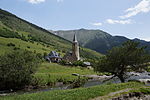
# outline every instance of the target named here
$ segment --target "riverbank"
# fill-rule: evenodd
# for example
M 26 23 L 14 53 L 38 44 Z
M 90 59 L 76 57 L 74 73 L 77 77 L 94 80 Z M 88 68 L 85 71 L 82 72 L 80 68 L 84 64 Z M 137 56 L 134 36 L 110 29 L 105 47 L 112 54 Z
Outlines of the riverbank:
M 40 67 L 38 68 L 37 72 L 33 75 L 35 78 L 35 80 L 33 80 L 33 85 L 46 86 L 53 86 L 58 82 L 63 82 L 63 84 L 68 84 L 72 83 L 79 78 L 78 77 L 78 76 L 71 75 L 74 73 L 77 73 L 81 75 L 91 75 L 95 74 L 93 75 L 99 74 L 97 73 L 92 70 L 86 68 L 80 67 L 64 66 L 54 63 L 42 63 Z
M 81 88 L 65 90 L 60 90 L 50 91 L 34 93 L 27 93 L 19 95 L 15 94 L 17 95 L 4 96 L 0 97 L 0 100 L 63 100 L 61 99 L 70 100 L 86 100 L 100 96 L 103 96 L 109 94 L 109 93 L 117 91 L 128 88 L 138 88 L 143 87 L 143 84 L 134 82 L 129 82 L 127 83 L 114 84 L 106 85 L 100 85 L 87 88 Z
M 82 67 L 78 66 L 78 67 L 69 66 L 65 66 L 54 63 L 51 63 L 45 62 L 41 64 L 38 68 L 35 74 L 33 74 L 33 79 L 31 81 L 30 85 L 27 86 L 23 89 L 18 91 L 16 90 L 17 91 L 12 90 L 0 91 L 1 96 L 2 95 L 5 94 L 14 93 L 12 92 L 17 92 L 17 93 L 21 91 L 22 92 L 29 92 L 41 90 L 45 90 L 49 89 L 47 90 L 64 89 L 70 89 L 70 85 L 72 85 L 74 83 L 79 81 L 80 82 L 86 80 L 84 79 L 88 79 L 85 77 L 81 77 L 80 80 L 78 78 L 80 77 L 72 75 L 74 73 L 76 73 L 80 75 L 90 75 L 94 74 L 95 75 L 99 73 L 97 73 L 92 70 Z

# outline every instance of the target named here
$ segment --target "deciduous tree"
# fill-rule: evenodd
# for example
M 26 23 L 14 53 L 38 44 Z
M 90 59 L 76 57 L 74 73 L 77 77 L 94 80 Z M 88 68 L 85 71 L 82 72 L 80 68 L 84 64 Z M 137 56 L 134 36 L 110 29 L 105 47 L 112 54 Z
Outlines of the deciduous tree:
M 107 55 L 100 60 L 95 69 L 97 71 L 109 72 L 109 73 L 113 74 L 113 75 L 118 77 L 121 81 L 121 82 L 125 82 L 126 74 L 129 71 L 136 71 L 140 69 L 146 69 L 149 64 L 148 62 L 150 61 L 149 56 L 146 52 L 145 49 L 147 47 L 139 47 L 139 43 L 131 41 L 128 41 L 124 43 L 119 47 L 115 47 L 109 51 Z

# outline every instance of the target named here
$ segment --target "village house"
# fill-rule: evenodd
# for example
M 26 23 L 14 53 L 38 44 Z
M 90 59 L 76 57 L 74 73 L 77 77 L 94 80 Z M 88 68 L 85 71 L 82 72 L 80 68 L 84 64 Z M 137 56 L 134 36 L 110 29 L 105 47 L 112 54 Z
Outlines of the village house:
M 45 57 L 46 60 L 50 62 L 54 62 L 57 63 L 61 61 L 62 59 L 62 58 L 59 53 L 55 52 L 57 51 L 52 51 L 48 54 L 49 55 Z

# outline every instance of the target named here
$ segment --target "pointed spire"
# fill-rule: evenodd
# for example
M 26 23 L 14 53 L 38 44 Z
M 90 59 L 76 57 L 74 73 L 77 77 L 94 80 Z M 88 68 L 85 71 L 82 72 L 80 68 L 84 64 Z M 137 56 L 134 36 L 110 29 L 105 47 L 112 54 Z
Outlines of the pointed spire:
M 76 34 L 74 34 L 73 42 L 78 42 L 77 39 Z

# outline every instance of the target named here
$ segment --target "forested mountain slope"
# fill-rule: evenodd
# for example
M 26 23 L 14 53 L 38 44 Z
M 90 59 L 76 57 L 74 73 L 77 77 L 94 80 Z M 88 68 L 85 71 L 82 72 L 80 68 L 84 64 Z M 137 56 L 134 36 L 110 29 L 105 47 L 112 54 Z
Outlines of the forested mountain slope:
M 58 31 L 53 31 L 53 33 L 66 39 L 70 41 L 72 40 L 72 36 L 75 34 L 76 34 L 79 42 L 81 46 L 88 48 L 89 48 L 98 52 L 105 54 L 107 53 L 107 51 L 116 46 L 118 46 L 122 44 L 124 42 L 129 40 L 131 40 L 127 38 L 122 36 L 113 36 L 108 33 L 101 30 L 90 30 L 84 29 L 81 29 L 77 30 L 72 30 L 62 31 L 64 30 Z M 136 41 L 140 42 L 140 45 L 143 46 L 147 46 L 147 50 L 150 51 L 150 42 L 144 41 L 145 40 L 135 39 L 133 40 Z

